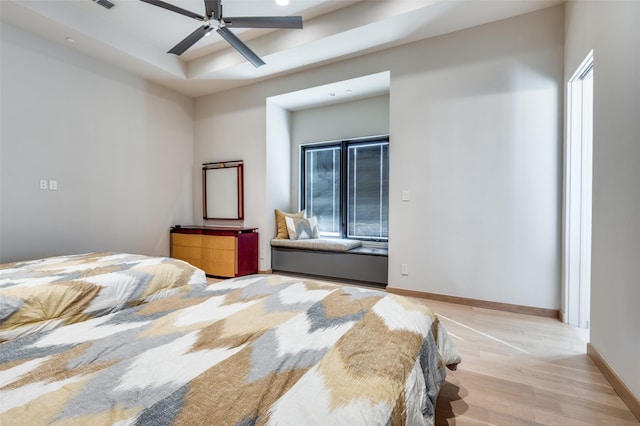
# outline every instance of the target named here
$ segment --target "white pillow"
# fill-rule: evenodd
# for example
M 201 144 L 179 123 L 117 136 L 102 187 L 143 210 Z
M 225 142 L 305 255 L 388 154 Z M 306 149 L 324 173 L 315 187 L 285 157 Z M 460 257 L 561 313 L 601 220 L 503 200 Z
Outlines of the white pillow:
M 307 219 L 290 217 L 286 216 L 285 219 L 290 240 L 297 240 L 319 238 L 317 219 L 315 216 Z

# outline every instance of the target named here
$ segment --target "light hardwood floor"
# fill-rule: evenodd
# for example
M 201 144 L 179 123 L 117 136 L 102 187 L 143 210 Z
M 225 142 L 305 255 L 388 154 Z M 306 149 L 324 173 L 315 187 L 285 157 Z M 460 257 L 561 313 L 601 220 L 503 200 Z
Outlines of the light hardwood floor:
M 463 360 L 457 371 L 449 371 L 438 400 L 435 425 L 612 425 L 619 426 L 639 423 L 615 392 L 586 353 L 587 331 L 571 327 L 553 319 L 497 311 L 430 300 L 421 300 L 437 313 L 458 348 Z

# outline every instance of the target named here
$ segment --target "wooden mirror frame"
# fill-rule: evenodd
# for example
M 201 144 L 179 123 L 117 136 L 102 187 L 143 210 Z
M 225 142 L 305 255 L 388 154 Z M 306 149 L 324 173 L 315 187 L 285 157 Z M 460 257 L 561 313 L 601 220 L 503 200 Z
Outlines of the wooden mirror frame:
M 212 219 L 219 220 L 242 220 L 244 216 L 243 187 L 243 161 L 232 161 L 230 162 L 224 162 L 204 163 L 202 170 L 203 200 L 203 219 L 208 220 Z

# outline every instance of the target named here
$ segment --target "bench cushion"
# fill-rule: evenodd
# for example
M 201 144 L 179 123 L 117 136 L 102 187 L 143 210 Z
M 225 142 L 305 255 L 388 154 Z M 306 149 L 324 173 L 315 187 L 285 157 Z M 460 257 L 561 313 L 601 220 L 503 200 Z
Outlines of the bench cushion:
M 282 239 L 275 239 L 271 240 L 271 246 L 276 247 L 280 247 L 312 250 L 333 251 L 342 252 L 350 250 L 361 246 L 361 241 L 344 239 L 315 238 L 313 239 L 298 240 Z

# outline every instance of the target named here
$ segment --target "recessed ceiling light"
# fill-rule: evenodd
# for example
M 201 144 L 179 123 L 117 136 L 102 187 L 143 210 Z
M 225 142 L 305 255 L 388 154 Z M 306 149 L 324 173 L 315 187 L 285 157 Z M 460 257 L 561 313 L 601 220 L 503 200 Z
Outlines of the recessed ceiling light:
M 352 93 L 352 90 L 350 89 L 348 89 L 344 91 L 348 94 Z
M 65 40 L 70 43 L 74 43 L 75 41 L 76 40 L 70 37 L 66 37 Z
M 275 0 L 276 4 L 280 5 L 281 6 L 287 6 L 289 4 L 289 0 Z

